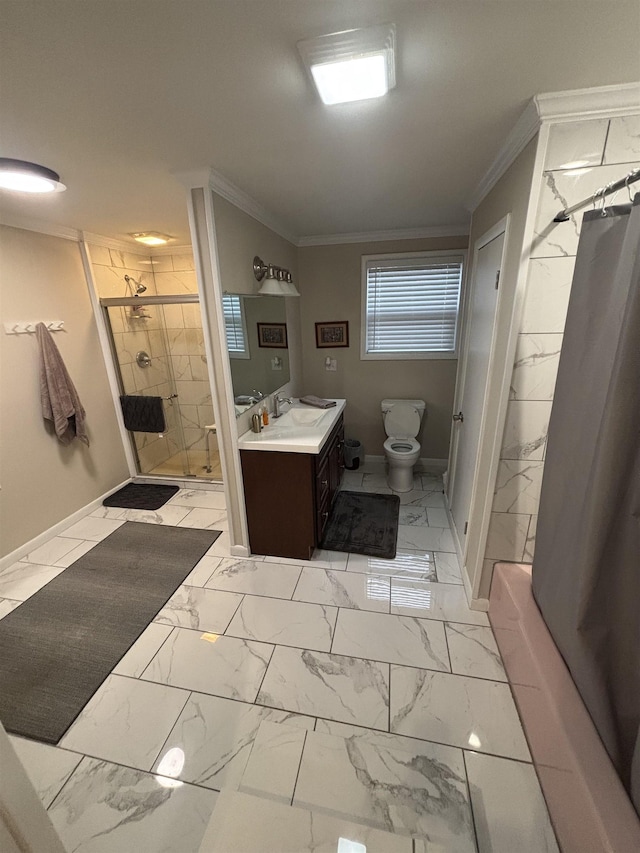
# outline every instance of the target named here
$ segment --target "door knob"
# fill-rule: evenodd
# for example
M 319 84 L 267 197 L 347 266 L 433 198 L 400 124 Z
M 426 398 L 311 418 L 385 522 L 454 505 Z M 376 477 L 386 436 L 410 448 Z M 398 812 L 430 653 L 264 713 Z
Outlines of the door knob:
M 452 416 L 454 421 L 458 421 L 462 423 L 464 420 L 463 412 L 461 410 L 459 413 Z

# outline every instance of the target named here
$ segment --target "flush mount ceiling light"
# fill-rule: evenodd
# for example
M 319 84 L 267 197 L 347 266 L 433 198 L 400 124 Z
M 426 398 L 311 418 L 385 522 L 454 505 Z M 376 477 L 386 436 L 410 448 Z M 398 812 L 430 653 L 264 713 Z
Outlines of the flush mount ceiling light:
M 66 186 L 60 182 L 60 176 L 52 170 L 40 165 L 26 161 L 8 158 L 0 158 L 0 188 L 16 191 L 32 193 L 45 193 L 60 192 L 66 190 Z
M 153 231 L 146 232 L 139 232 L 130 234 L 135 240 L 149 246 L 157 246 L 166 244 L 173 239 L 171 236 Z
M 262 284 L 258 292 L 260 295 L 283 296 L 294 296 L 298 297 L 300 295 L 293 282 L 290 271 L 275 266 L 271 264 L 268 265 L 263 262 L 260 257 L 255 256 L 253 262 L 253 270 L 255 278 Z
M 349 30 L 298 42 L 298 49 L 323 102 L 328 105 L 381 97 L 395 86 L 395 25 L 387 24 L 368 28 Z

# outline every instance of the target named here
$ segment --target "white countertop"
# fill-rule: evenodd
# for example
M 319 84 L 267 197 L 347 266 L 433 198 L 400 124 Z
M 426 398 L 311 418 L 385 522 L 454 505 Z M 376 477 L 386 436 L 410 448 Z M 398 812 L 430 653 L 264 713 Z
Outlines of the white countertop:
M 271 415 L 269 424 L 258 434 L 250 430 L 239 436 L 239 449 L 244 450 L 257 450 L 317 454 L 332 431 L 346 405 L 346 399 L 335 399 L 336 406 L 322 410 L 301 403 L 295 398 L 292 405 L 283 404 L 283 415 L 276 419 Z M 296 423 L 295 418 L 299 420 L 307 418 L 312 423 Z

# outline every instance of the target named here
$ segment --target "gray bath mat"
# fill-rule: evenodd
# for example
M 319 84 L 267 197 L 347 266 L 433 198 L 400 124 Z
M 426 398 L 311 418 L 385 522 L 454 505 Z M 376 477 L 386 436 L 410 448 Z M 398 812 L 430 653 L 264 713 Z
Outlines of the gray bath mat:
M 219 531 L 127 522 L 0 621 L 0 720 L 9 732 L 56 744 L 103 681 L 218 537 Z
M 156 510 L 162 506 L 179 491 L 179 487 L 170 485 L 130 483 L 103 500 L 103 505 L 108 507 L 129 508 L 147 510 Z
M 335 499 L 322 541 L 322 547 L 328 550 L 348 552 L 389 559 L 393 559 L 396 554 L 400 500 L 397 495 L 392 495 L 345 491 L 340 491 Z

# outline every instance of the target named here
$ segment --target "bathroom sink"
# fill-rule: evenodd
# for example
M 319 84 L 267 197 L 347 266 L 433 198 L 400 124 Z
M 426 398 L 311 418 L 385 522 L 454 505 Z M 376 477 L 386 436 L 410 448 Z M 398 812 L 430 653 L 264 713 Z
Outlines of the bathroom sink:
M 263 450 L 317 454 L 344 410 L 346 402 L 344 399 L 336 400 L 336 406 L 325 410 L 308 407 L 300 404 L 296 398 L 293 405 L 278 418 L 271 418 L 270 423 L 257 433 L 250 430 L 239 437 L 239 446 L 241 450 Z
M 312 426 L 317 424 L 325 414 L 326 410 L 295 408 L 291 408 L 280 420 L 288 417 L 294 424 L 302 426 Z

